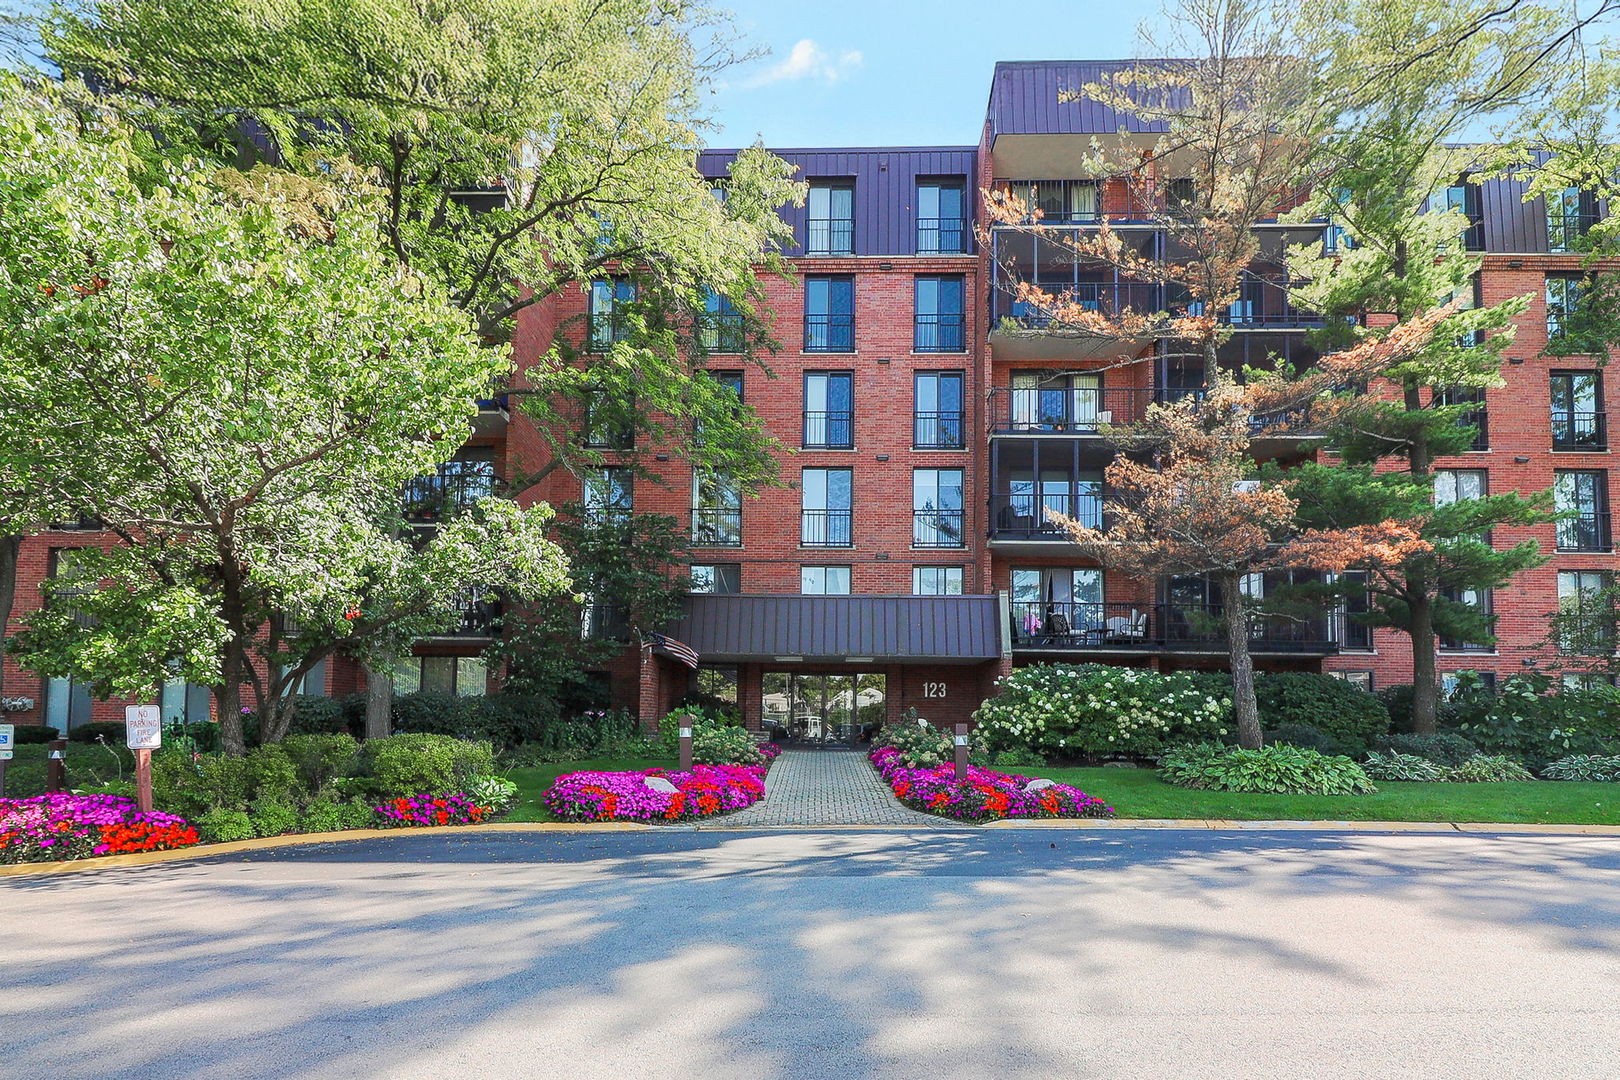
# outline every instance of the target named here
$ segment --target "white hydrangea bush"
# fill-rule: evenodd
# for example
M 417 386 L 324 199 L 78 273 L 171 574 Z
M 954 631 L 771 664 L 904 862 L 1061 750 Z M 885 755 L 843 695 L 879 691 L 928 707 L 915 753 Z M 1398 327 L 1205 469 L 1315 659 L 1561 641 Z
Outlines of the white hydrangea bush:
M 998 683 L 998 694 L 984 702 L 975 713 L 976 731 L 986 750 L 1025 749 L 1050 756 L 1069 757 L 1108 755 L 1151 756 L 1172 744 L 1217 739 L 1226 734 L 1232 707 L 1229 696 L 1214 691 L 1195 675 L 1096 665 L 1045 664 L 1022 667 Z

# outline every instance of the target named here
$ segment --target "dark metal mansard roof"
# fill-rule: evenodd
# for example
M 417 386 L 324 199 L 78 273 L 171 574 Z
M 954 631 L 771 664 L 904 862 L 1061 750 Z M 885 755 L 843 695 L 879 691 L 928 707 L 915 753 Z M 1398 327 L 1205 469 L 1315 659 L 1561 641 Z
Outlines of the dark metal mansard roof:
M 999 596 L 860 596 L 701 594 L 687 598 L 685 616 L 672 627 L 670 635 L 693 647 L 704 662 L 767 661 L 782 657 L 807 660 L 859 658 L 893 662 L 976 663 L 1001 658 L 1004 643 Z

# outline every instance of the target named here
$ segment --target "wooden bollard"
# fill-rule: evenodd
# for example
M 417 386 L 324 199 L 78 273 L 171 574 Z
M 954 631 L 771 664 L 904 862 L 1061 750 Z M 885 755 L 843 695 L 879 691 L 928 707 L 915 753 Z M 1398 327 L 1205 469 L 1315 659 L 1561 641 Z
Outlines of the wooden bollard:
M 969 753 L 968 725 L 964 723 L 957 723 L 954 728 L 955 776 L 959 781 L 966 778 L 969 765 L 968 759 Z
M 67 743 L 66 739 L 57 739 L 50 742 L 47 747 L 47 765 L 45 789 L 47 793 L 56 793 L 66 790 L 66 780 L 65 757 Z
M 679 764 L 680 771 L 689 772 L 693 769 L 693 730 L 687 721 L 678 728 Z

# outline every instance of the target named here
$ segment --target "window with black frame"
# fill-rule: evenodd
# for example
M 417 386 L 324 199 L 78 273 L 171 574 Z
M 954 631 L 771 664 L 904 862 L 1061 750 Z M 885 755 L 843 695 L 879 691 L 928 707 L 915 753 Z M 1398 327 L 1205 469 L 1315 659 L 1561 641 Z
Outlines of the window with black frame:
M 587 349 L 591 352 L 606 352 L 616 343 L 627 339 L 630 327 L 624 309 L 636 299 L 635 285 L 628 278 L 617 277 L 609 279 L 598 279 L 592 283 L 589 298 Z
M 741 515 L 742 497 L 740 488 L 729 477 L 702 469 L 694 470 L 691 538 L 694 545 L 709 546 L 742 546 Z
M 921 180 L 918 185 L 916 206 L 917 220 L 917 237 L 916 248 L 918 254 L 960 254 L 966 250 L 965 185 L 961 177 L 947 180 Z
M 965 415 L 964 402 L 965 374 L 961 372 L 915 372 L 914 374 L 914 424 L 913 447 L 921 449 L 959 449 L 965 446 Z
M 584 443 L 587 448 L 626 450 L 633 449 L 635 437 L 634 406 L 630 401 L 620 401 L 614 396 L 616 392 L 602 389 L 590 389 L 585 392 L 585 420 Z
M 1606 420 L 1603 408 L 1601 375 L 1595 371 L 1554 371 L 1549 374 L 1552 437 L 1554 450 L 1601 451 L 1606 449 Z
M 1489 422 L 1486 393 L 1483 389 L 1475 387 L 1451 387 L 1435 392 L 1432 403 L 1438 407 L 1454 407 L 1469 406 L 1465 411 L 1459 411 L 1456 416 L 1456 424 L 1460 426 L 1474 429 L 1474 437 L 1468 448 L 1472 451 L 1481 452 L 1489 449 Z
M 1552 338 L 1562 337 L 1572 325 L 1572 320 L 1578 311 L 1582 290 L 1582 281 L 1579 275 L 1548 275 L 1545 282 L 1545 296 L 1547 337 Z
M 851 275 L 824 275 L 805 277 L 804 350 L 808 352 L 854 352 L 855 344 L 854 279 Z
M 809 371 L 804 374 L 804 400 L 802 446 L 807 449 L 848 449 L 853 447 L 853 372 Z
M 1608 513 L 1606 472 L 1599 470 L 1559 470 L 1554 473 L 1553 489 L 1555 510 L 1564 516 L 1556 525 L 1558 549 L 1566 551 L 1608 551 L 1611 547 L 1611 533 Z
M 1474 608 L 1487 617 L 1491 615 L 1493 607 L 1492 590 L 1469 588 L 1442 591 L 1441 596 L 1452 603 Z M 1440 648 L 1449 651 L 1476 652 L 1492 652 L 1494 645 L 1467 640 L 1457 636 L 1440 633 L 1438 637 Z
M 408 521 L 419 524 L 445 520 L 468 509 L 480 499 L 493 494 L 498 480 L 495 471 L 495 450 L 487 447 L 467 447 L 433 471 L 407 483 L 404 495 L 404 513 Z
M 964 546 L 963 469 L 913 469 L 914 528 L 913 546 L 926 548 L 955 548 Z
M 737 308 L 730 298 L 711 289 L 706 290 L 704 311 L 698 315 L 698 335 L 701 346 L 708 353 L 740 353 L 746 350 L 746 321 L 743 312 Z
M 929 276 L 916 277 L 914 292 L 914 349 L 918 352 L 960 352 L 965 350 L 965 320 L 964 279 L 961 275 Z
M 690 569 L 690 592 L 697 594 L 737 594 L 741 592 L 741 563 L 718 563 L 716 564 L 691 564 Z
M 607 523 L 621 521 L 629 517 L 633 508 L 633 471 L 623 466 L 584 469 L 582 477 L 582 501 L 586 522 Z
M 852 470 L 845 468 L 808 468 L 803 470 L 801 480 L 801 544 L 808 547 L 852 547 Z
M 854 181 L 846 179 L 834 180 L 810 180 L 807 196 L 807 222 L 805 249 L 806 255 L 853 255 L 854 217 Z
M 1559 652 L 1572 655 L 1602 655 L 1614 652 L 1616 615 L 1612 573 L 1605 570 L 1561 570 L 1557 579 L 1558 607 L 1556 638 Z
M 1567 187 L 1546 197 L 1548 241 L 1548 251 L 1554 253 L 1578 252 L 1586 249 L 1585 238 L 1598 219 L 1598 206 L 1595 193 L 1575 187 Z

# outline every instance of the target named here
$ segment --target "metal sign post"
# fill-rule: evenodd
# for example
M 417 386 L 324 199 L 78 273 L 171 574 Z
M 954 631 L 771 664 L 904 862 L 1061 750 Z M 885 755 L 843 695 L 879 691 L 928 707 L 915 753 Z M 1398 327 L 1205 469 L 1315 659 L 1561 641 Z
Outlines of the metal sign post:
M 125 708 L 126 744 L 134 753 L 138 808 L 143 812 L 151 812 L 153 808 L 151 764 L 151 751 L 161 746 L 161 715 L 159 705 L 132 705 Z
M 0 724 L 0 798 L 5 798 L 5 775 L 8 762 L 12 759 L 14 751 L 14 735 L 15 727 L 11 724 Z
M 691 772 L 693 765 L 693 729 L 689 726 L 682 726 L 678 728 L 679 744 L 679 770 L 685 772 Z
M 955 775 L 956 779 L 961 780 L 966 778 L 969 765 L 968 760 L 969 750 L 968 727 L 967 723 L 959 723 L 954 726 L 954 739 Z

